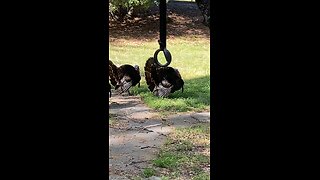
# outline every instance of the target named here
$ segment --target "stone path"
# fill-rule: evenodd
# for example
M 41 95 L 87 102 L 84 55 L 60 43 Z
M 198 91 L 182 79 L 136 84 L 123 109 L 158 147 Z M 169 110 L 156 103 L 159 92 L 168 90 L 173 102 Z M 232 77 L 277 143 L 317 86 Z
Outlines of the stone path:
M 177 114 L 169 116 L 163 119 L 154 111 L 144 105 L 139 96 L 120 96 L 113 93 L 111 98 L 109 100 L 109 114 L 114 118 L 113 123 L 109 127 L 109 180 L 122 180 L 131 179 L 141 174 L 142 170 L 148 166 L 155 157 L 160 147 L 164 142 L 168 133 L 170 133 L 175 127 L 184 127 L 203 122 L 210 122 L 210 112 L 182 114 Z

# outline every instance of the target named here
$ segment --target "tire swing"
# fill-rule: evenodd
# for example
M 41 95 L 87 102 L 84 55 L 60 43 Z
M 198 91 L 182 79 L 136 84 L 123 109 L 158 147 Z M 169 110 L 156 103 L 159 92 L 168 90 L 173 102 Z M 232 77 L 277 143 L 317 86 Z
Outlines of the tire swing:
M 156 96 L 163 97 L 168 97 L 172 93 L 180 89 L 183 91 L 184 81 L 183 81 L 179 72 L 177 68 L 168 67 L 172 61 L 172 57 L 170 52 L 166 47 L 166 29 L 167 7 L 166 0 L 160 0 L 159 8 L 160 12 L 160 40 L 158 40 L 160 47 L 159 49 L 155 51 L 154 56 L 149 58 L 146 62 L 144 69 L 145 71 L 145 76 L 146 82 L 150 91 Z M 164 53 L 165 59 L 167 63 L 163 65 L 158 60 L 158 55 L 161 51 Z

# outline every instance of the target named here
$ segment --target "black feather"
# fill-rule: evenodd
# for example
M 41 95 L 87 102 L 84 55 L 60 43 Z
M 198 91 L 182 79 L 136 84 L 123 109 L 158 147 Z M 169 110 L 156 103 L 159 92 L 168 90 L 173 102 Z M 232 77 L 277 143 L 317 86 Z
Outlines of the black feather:
M 110 95 L 109 96 L 110 98 L 112 94 L 111 91 L 111 86 L 109 82 L 108 85 L 108 91 Z
M 153 58 L 152 57 L 147 60 L 147 61 L 145 65 L 145 76 L 148 87 L 151 92 L 156 96 L 163 97 L 167 97 L 171 93 L 173 93 L 178 90 L 182 88 L 183 91 L 183 89 L 184 83 L 178 70 L 171 67 L 161 67 L 155 63 Z
M 117 90 L 121 93 L 128 92 L 130 95 L 129 90 L 132 86 L 135 86 L 140 83 L 141 78 L 139 70 L 139 66 L 136 65 L 135 67 L 132 66 L 127 64 L 123 65 L 122 65 L 119 67 L 115 66 L 109 59 L 109 72 L 110 80 L 112 84 L 115 88 Z

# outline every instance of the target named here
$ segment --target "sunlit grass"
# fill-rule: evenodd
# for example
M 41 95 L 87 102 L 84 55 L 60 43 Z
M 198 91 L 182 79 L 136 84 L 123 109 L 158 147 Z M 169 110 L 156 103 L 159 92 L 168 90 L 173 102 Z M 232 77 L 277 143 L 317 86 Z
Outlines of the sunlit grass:
M 145 82 L 144 71 L 144 65 L 148 58 L 153 56 L 154 52 L 159 48 L 157 41 L 144 42 L 142 41 L 133 41 L 121 39 L 109 43 L 109 59 L 113 61 L 116 65 L 127 64 L 135 65 L 136 64 L 140 66 L 140 71 L 142 78 L 140 88 L 134 87 L 131 91 L 136 95 L 140 95 L 145 103 L 150 107 L 160 111 L 183 112 L 188 111 L 207 110 L 210 106 L 210 43 L 209 39 L 193 37 L 181 37 L 177 38 L 172 38 L 167 40 L 167 49 L 171 52 L 172 58 L 171 67 L 178 68 L 184 81 L 185 81 L 184 92 L 178 91 L 172 94 L 167 98 L 162 98 L 156 97 L 149 91 Z M 165 61 L 163 55 L 159 53 L 160 62 L 164 63 Z

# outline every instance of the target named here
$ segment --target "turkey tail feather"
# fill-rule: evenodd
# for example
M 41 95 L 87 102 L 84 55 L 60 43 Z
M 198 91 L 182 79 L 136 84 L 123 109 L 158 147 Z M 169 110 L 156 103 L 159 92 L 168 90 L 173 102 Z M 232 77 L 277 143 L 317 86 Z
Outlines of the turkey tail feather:
M 117 68 L 118 70 L 117 65 L 116 67 L 110 59 L 109 62 L 109 74 L 110 80 L 112 85 L 115 86 L 118 84 L 119 80 L 117 72 Z
M 145 69 L 145 76 L 146 82 L 150 91 L 153 91 L 155 87 L 155 83 L 153 78 L 152 76 L 152 72 L 153 72 L 155 67 L 154 66 L 154 60 L 151 56 L 151 58 L 149 58 L 146 62 L 144 69 Z

